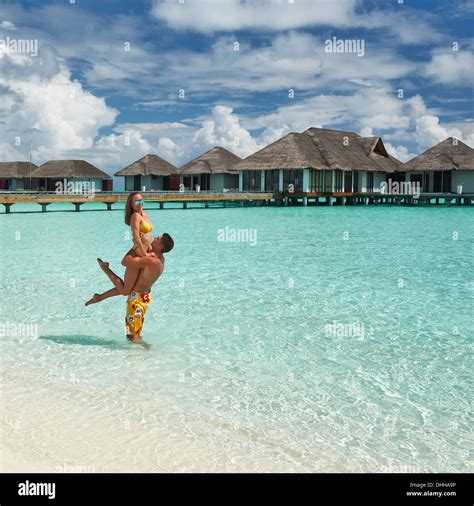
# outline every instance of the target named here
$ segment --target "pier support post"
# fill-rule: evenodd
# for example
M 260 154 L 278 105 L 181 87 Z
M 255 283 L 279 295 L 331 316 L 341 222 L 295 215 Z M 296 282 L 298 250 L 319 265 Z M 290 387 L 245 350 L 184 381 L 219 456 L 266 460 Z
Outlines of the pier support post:
M 11 203 L 4 203 L 5 208 L 5 212 L 6 214 L 10 214 L 10 209 L 13 204 Z
M 244 201 L 240 201 L 240 207 L 244 207 Z
M 209 203 L 207 202 L 206 201 L 204 207 L 207 208 L 209 208 Z
M 164 202 L 160 202 L 159 205 L 160 210 L 164 209 Z
M 183 209 L 187 209 L 187 202 L 183 202 Z
M 327 202 L 329 206 L 333 206 L 333 202 L 332 197 L 327 197 Z
M 289 202 L 289 201 L 288 197 L 285 197 L 284 200 L 284 206 L 287 207 Z
M 50 203 L 41 203 L 42 212 L 46 212 L 46 209 L 49 204 Z
M 341 200 L 341 205 L 344 206 L 346 205 L 346 197 L 342 197 Z
M 226 201 L 223 201 L 223 208 L 226 208 L 227 206 L 227 205 Z
M 114 203 L 110 202 L 108 202 L 106 203 L 107 209 L 108 210 L 110 210 L 108 211 L 112 210 L 112 204 Z
M 83 203 L 79 203 L 75 202 L 76 203 L 73 203 L 75 207 L 75 211 L 78 212 L 80 211 L 80 207 L 82 204 Z
M 303 197 L 303 206 L 305 206 L 305 208 L 308 204 L 308 197 Z

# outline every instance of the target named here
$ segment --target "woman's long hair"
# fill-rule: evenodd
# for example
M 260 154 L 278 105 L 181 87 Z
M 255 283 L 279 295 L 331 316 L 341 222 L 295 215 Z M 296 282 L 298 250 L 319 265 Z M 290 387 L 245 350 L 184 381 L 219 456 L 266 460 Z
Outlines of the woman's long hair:
M 125 208 L 125 223 L 129 226 L 130 226 L 131 216 L 133 212 L 132 203 L 132 201 L 133 197 L 140 194 L 140 192 L 133 192 L 128 195 L 128 196 Z

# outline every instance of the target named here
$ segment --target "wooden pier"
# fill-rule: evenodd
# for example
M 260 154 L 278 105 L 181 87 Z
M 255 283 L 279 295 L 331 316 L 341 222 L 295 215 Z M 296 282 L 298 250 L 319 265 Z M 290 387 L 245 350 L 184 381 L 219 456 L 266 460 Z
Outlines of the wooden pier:
M 459 194 L 449 193 L 421 193 L 418 197 L 411 194 L 383 194 L 379 192 L 366 192 L 362 193 L 348 192 L 334 192 L 330 193 L 308 192 L 285 192 L 274 194 L 274 199 L 278 205 L 301 205 L 305 206 L 312 205 L 377 205 L 432 206 L 470 206 L 474 205 L 474 193 Z
M 70 203 L 74 205 L 76 212 L 80 211 L 82 205 L 90 203 L 101 203 L 105 205 L 107 210 L 112 210 L 113 203 L 126 203 L 129 192 L 115 193 L 98 192 L 92 195 L 76 194 L 61 194 L 45 192 L 0 192 L 0 204 L 4 205 L 6 214 L 9 214 L 12 206 L 17 203 L 35 203 L 41 205 L 41 212 L 46 212 L 48 205 L 55 203 Z M 163 209 L 166 203 L 181 203 L 185 210 L 190 203 L 203 203 L 206 208 L 210 204 L 222 204 L 224 208 L 228 203 L 239 203 L 243 205 L 254 202 L 256 205 L 269 204 L 273 197 L 273 193 L 228 192 L 224 193 L 204 192 L 140 192 L 144 200 L 151 203 L 159 203 L 159 208 Z
M 205 208 L 215 204 L 225 206 L 233 203 L 241 206 L 260 205 L 292 206 L 347 205 L 395 205 L 418 206 L 474 206 L 474 193 L 464 194 L 440 193 L 423 193 L 418 196 L 370 193 L 334 192 L 330 193 L 304 192 L 283 193 L 261 192 L 142 192 L 143 199 L 150 203 L 158 203 L 160 209 L 164 209 L 166 203 L 182 204 L 183 209 L 187 208 L 189 204 L 204 204 Z M 0 192 L 0 202 L 5 208 L 5 213 L 9 214 L 12 206 L 17 203 L 35 203 L 41 205 L 41 212 L 46 212 L 49 205 L 55 203 L 72 203 L 76 211 L 79 212 L 84 204 L 93 203 L 101 203 L 105 205 L 105 209 L 112 210 L 113 204 L 126 202 L 129 192 L 98 192 L 93 195 L 70 195 L 42 192 L 20 192 Z

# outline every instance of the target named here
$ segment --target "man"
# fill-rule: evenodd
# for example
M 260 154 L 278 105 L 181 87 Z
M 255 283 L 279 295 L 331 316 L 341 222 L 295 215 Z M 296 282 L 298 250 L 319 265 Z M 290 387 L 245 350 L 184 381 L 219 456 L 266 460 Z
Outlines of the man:
M 164 269 L 165 259 L 163 254 L 172 250 L 174 242 L 170 235 L 165 233 L 154 238 L 151 244 L 151 248 L 154 255 L 142 257 L 127 257 L 125 263 L 125 267 L 132 266 L 139 268 L 139 273 L 133 287 L 129 287 L 123 284 L 123 280 L 109 268 L 109 264 L 98 259 L 99 265 L 115 286 L 122 283 L 123 287 L 122 293 L 117 287 L 101 294 L 95 294 L 85 305 L 87 306 L 101 301 L 113 296 L 123 294 L 124 290 L 128 295 L 127 302 L 127 312 L 125 321 L 127 330 L 127 338 L 132 342 L 148 346 L 141 338 L 141 335 L 145 314 L 152 300 L 151 293 L 151 287 L 160 277 Z

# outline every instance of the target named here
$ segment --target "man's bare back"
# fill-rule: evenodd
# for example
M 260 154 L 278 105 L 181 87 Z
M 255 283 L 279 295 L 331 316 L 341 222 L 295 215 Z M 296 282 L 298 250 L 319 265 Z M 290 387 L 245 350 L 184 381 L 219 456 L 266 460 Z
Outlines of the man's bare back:
M 147 264 L 141 267 L 135 284 L 133 290 L 137 292 L 147 292 L 151 291 L 152 285 L 158 280 L 162 273 L 164 269 L 164 265 L 165 261 L 164 257 L 162 254 L 152 257 L 147 257 Z

